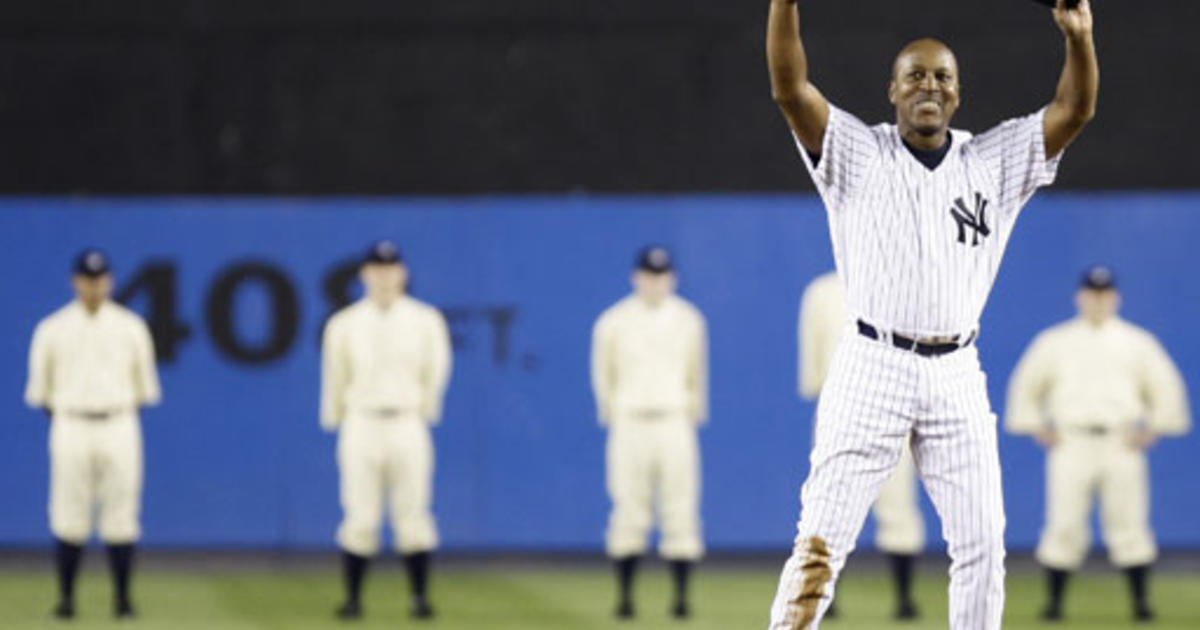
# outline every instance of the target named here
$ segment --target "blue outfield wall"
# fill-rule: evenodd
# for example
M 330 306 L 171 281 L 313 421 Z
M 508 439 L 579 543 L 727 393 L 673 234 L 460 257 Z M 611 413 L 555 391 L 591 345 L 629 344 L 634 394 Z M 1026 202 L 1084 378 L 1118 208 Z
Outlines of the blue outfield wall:
M 328 548 L 339 517 L 333 437 L 318 430 L 318 335 L 340 286 L 337 272 L 371 240 L 387 236 L 400 242 L 413 270 L 416 295 L 445 309 L 451 320 L 457 359 L 443 423 L 437 430 L 436 511 L 447 547 L 463 549 L 599 549 L 608 508 L 603 485 L 603 434 L 595 422 L 587 372 L 590 327 L 598 312 L 626 292 L 633 251 L 650 240 L 673 246 L 680 261 L 682 292 L 708 314 L 712 349 L 712 423 L 703 431 L 705 536 L 713 549 L 786 549 L 790 544 L 810 442 L 812 406 L 796 397 L 796 307 L 803 286 L 832 265 L 823 210 L 812 196 L 686 196 L 682 197 L 552 197 L 293 200 L 281 199 L 0 200 L 4 308 L 0 310 L 0 546 L 41 545 L 47 540 L 45 505 L 47 484 L 46 420 L 21 404 L 29 336 L 37 320 L 68 299 L 67 260 L 81 247 L 94 244 L 109 249 L 135 308 L 154 315 L 161 340 L 175 339 L 161 365 L 165 402 L 144 415 L 147 457 L 144 520 L 147 545 Z M 980 344 L 994 404 L 1002 407 L 1007 376 L 1034 333 L 1073 314 L 1072 296 L 1080 269 L 1096 260 L 1114 264 L 1124 288 L 1127 317 L 1157 333 L 1186 373 L 1194 400 L 1200 383 L 1199 194 L 1080 195 L 1050 193 L 1035 198 L 1020 221 L 984 320 Z M 1157 445 L 1153 452 L 1154 522 L 1164 547 L 1200 547 L 1200 495 L 1195 490 L 1200 435 L 1194 434 Z M 1043 457 L 1030 441 L 1006 436 L 1001 439 L 1011 546 L 1028 549 L 1035 543 L 1043 512 Z M 931 541 L 939 540 L 937 523 L 928 505 Z

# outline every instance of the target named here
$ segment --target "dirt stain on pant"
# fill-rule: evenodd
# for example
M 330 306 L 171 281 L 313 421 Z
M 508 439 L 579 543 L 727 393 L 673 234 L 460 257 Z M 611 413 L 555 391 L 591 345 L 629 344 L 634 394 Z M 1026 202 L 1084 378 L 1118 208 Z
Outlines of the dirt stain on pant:
M 797 596 L 789 602 L 795 615 L 794 621 L 792 626 L 793 630 L 807 630 L 816 618 L 826 585 L 832 580 L 832 571 L 830 563 L 831 555 L 825 540 L 817 536 L 812 536 L 802 543 L 806 548 L 802 556 L 803 561 L 800 567 L 802 575 L 802 582 Z

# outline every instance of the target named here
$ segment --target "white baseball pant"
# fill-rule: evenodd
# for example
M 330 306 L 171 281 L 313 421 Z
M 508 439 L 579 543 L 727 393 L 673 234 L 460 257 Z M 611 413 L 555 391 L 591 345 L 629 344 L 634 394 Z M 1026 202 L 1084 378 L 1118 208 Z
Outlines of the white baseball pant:
M 661 528 L 660 556 L 673 560 L 697 560 L 704 552 L 699 514 L 700 492 L 700 459 L 696 427 L 683 413 L 651 418 L 617 417 L 610 426 L 607 447 L 607 483 L 612 505 L 606 540 L 607 554 L 615 558 L 645 554 L 657 502 Z
M 344 550 L 359 556 L 373 556 L 379 551 L 384 512 L 385 498 L 391 509 L 391 522 L 398 552 L 408 554 L 432 550 L 439 542 L 431 506 L 434 451 L 428 424 L 414 413 L 393 417 L 374 417 L 352 413 L 339 430 L 337 456 L 340 472 L 340 493 L 344 516 L 337 533 L 337 540 Z
M 950 629 L 955 630 L 999 630 L 1004 602 L 1004 516 L 995 421 L 987 398 L 986 381 L 973 345 L 939 357 L 922 357 L 848 330 L 834 357 L 818 408 L 817 436 L 811 458 L 811 470 L 801 492 L 802 509 L 793 551 L 783 570 L 771 613 L 770 630 L 805 630 L 817 628 L 833 596 L 834 583 L 854 545 L 873 500 L 900 459 L 904 442 L 911 439 L 915 465 L 942 520 L 950 558 Z
M 917 555 L 923 550 L 925 542 L 925 527 L 918 500 L 916 472 L 910 446 L 906 441 L 900 459 L 895 469 L 880 488 L 879 495 L 872 507 L 871 513 L 875 520 L 876 529 L 875 546 L 886 553 L 905 555 Z
M 141 534 L 139 519 L 143 479 L 143 446 L 140 422 L 136 413 L 130 412 L 103 419 L 88 419 L 64 413 L 56 413 L 51 421 L 49 443 L 51 470 L 49 512 L 51 531 L 59 539 L 74 544 L 85 544 L 92 532 L 95 520 L 101 540 L 108 544 L 126 544 L 136 542 Z
M 1147 459 L 1143 451 L 1132 448 L 1125 441 L 1125 433 L 1116 430 L 1097 437 L 1069 429 L 1063 429 L 1061 442 L 1050 450 L 1047 461 L 1046 523 L 1036 554 L 1042 564 L 1056 569 L 1073 570 L 1082 565 L 1091 544 L 1089 518 L 1096 491 L 1100 498 L 1100 522 L 1111 561 L 1119 567 L 1146 565 L 1156 560 L 1157 551 L 1149 520 L 1150 507 Z

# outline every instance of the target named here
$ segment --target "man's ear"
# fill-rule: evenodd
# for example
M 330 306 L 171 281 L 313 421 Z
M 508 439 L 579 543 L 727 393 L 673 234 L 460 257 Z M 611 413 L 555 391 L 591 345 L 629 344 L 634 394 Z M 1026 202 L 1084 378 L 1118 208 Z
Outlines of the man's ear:
M 896 83 L 894 79 L 890 79 L 888 83 L 887 93 L 889 102 L 894 105 L 896 104 L 896 95 L 897 87 Z

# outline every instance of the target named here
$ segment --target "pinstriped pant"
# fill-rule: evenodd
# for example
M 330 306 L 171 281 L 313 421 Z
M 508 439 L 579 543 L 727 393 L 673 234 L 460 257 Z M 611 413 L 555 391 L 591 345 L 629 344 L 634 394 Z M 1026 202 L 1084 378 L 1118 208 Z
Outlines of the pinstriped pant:
M 995 422 L 987 397 L 986 382 L 974 345 L 940 357 L 922 357 L 861 336 L 850 329 L 835 353 L 818 407 L 817 429 L 809 474 L 801 493 L 802 508 L 794 549 L 783 570 L 771 614 L 770 630 L 806 630 L 816 628 L 832 599 L 835 581 L 856 541 L 871 504 L 900 458 L 903 443 L 910 439 L 916 468 L 941 518 L 951 560 L 949 627 L 953 630 L 999 630 L 1004 602 L 1004 516 Z

